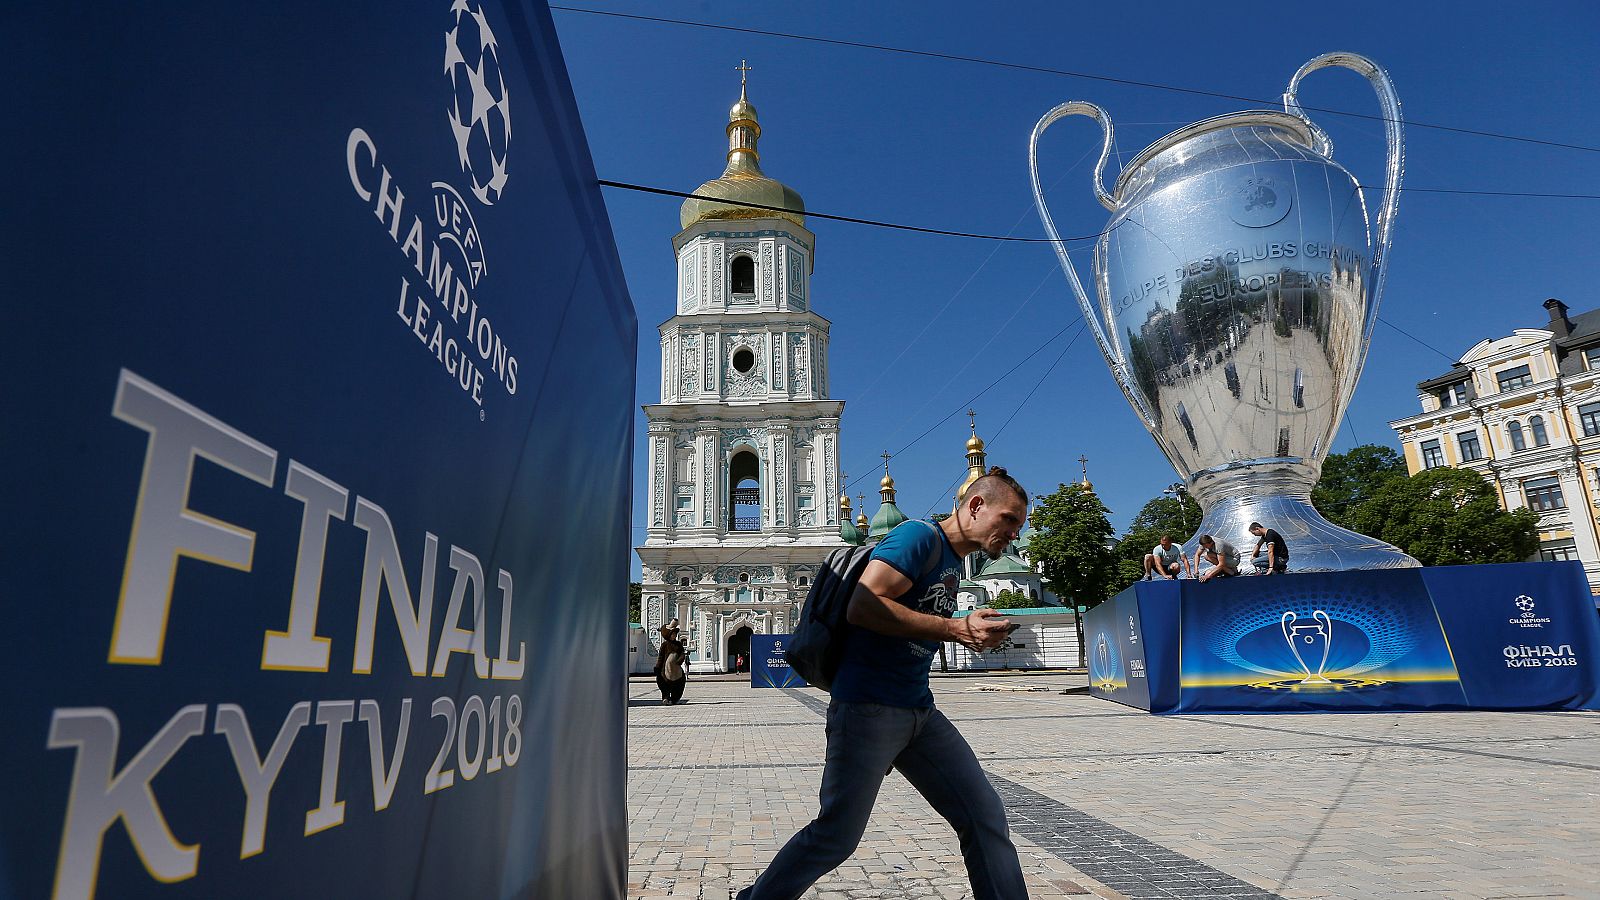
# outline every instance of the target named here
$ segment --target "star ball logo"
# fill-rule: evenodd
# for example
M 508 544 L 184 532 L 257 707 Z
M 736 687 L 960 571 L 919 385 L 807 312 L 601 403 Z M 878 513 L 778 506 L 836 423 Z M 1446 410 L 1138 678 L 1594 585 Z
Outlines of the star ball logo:
M 1257 177 L 1249 179 L 1233 193 L 1228 202 L 1228 214 L 1237 224 L 1252 228 L 1268 227 L 1281 221 L 1288 213 L 1292 205 L 1292 195 L 1279 192 L 1274 179 L 1266 177 Z
M 445 38 L 445 70 L 451 84 L 453 97 L 448 116 L 462 170 L 472 181 L 472 193 L 483 204 L 492 205 L 500 198 L 508 178 L 507 162 L 511 128 L 508 94 L 501 70 L 496 39 L 476 0 L 455 0 L 451 7 L 455 22 Z
M 1521 628 L 1541 628 L 1552 620 L 1548 617 L 1541 617 L 1536 614 L 1536 602 L 1531 596 L 1523 594 L 1516 597 L 1512 603 L 1519 613 L 1508 619 L 1508 624 L 1515 625 Z

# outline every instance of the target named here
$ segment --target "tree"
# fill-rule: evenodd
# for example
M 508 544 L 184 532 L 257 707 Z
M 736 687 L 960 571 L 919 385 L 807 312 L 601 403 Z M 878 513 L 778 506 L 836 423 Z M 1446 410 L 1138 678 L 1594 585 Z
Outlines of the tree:
M 642 585 L 637 582 L 628 582 L 628 622 L 633 623 L 642 623 L 641 612 L 641 605 Z
M 936 523 L 944 521 L 946 519 L 950 518 L 951 513 L 935 513 L 930 516 L 929 520 Z
M 1407 468 L 1401 455 L 1390 447 L 1363 443 L 1344 453 L 1330 454 L 1323 465 L 1321 475 L 1311 494 L 1313 504 L 1322 515 L 1334 524 L 1360 531 L 1351 524 L 1357 508 L 1373 497 L 1380 487 L 1394 479 L 1407 477 Z
M 993 609 L 1020 609 L 1041 607 L 1046 604 L 1033 598 L 1024 592 L 1007 589 L 1002 591 L 987 605 Z
M 1115 550 L 1117 569 L 1114 585 L 1117 591 L 1143 577 L 1143 558 L 1159 540 L 1163 534 L 1170 535 L 1175 543 L 1182 543 L 1199 527 L 1202 513 L 1198 503 L 1185 492 L 1175 496 L 1161 496 L 1148 501 L 1131 522 L 1128 530 L 1118 542 Z
M 1525 561 L 1538 552 L 1537 512 L 1524 508 L 1509 512 L 1500 508 L 1495 488 L 1476 472 L 1450 467 L 1436 467 L 1407 478 L 1388 478 L 1350 513 L 1348 528 L 1395 544 L 1425 565 L 1445 565 Z
M 1069 605 L 1093 606 L 1108 598 L 1114 583 L 1115 556 L 1108 546 L 1115 533 L 1107 518 L 1108 510 L 1092 492 L 1077 484 L 1062 484 L 1055 493 L 1042 497 L 1030 520 L 1035 530 L 1029 545 L 1029 553 L 1040 565 L 1045 586 Z

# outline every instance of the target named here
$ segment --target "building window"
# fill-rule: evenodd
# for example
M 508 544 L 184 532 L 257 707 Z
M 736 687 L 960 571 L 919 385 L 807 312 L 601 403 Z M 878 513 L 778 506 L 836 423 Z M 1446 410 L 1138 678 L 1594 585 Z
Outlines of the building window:
M 1591 436 L 1600 435 L 1600 402 L 1583 405 L 1579 407 L 1579 414 L 1584 436 Z
M 1441 389 L 1439 396 L 1441 408 L 1447 408 L 1464 404 L 1467 400 L 1467 382 L 1459 382 Z
M 681 587 L 691 587 L 691 580 L 689 576 L 681 576 L 678 581 L 678 585 Z
M 1556 475 L 1523 481 L 1522 487 L 1529 508 L 1542 512 L 1547 511 L 1565 509 L 1566 505 Z
M 1529 365 L 1523 365 L 1498 372 L 1497 376 L 1498 388 L 1500 392 L 1505 392 L 1515 390 L 1529 386 L 1533 384 Z
M 1420 447 L 1423 461 L 1423 468 L 1429 469 L 1445 465 L 1439 440 L 1432 439 L 1423 442 Z
M 739 583 L 744 584 L 749 584 L 749 577 L 748 573 L 740 573 L 738 577 Z
M 736 372 L 743 375 L 748 375 L 755 368 L 755 354 L 749 347 L 739 347 L 733 354 L 731 362 Z
M 730 265 L 730 279 L 731 289 L 734 294 L 755 294 L 755 268 L 753 258 L 743 255 L 733 256 Z
M 1530 418 L 1529 424 L 1535 446 L 1544 446 L 1548 445 L 1549 441 L 1543 418 L 1539 415 L 1535 415 Z
M 1568 538 L 1542 542 L 1539 553 L 1542 561 L 1574 561 L 1579 559 L 1574 539 Z
M 809 587 L 810 579 L 806 576 L 799 576 L 797 579 L 797 586 L 801 588 Z
M 1508 430 L 1511 446 L 1514 451 L 1520 451 L 1526 449 L 1526 441 L 1521 424 L 1513 419 L 1508 426 Z
M 690 512 L 693 508 L 693 496 L 678 496 L 676 499 L 676 510 L 682 512 Z
M 1458 443 L 1460 451 L 1461 461 L 1468 462 L 1482 459 L 1482 455 L 1478 433 L 1474 430 L 1458 434 Z
M 1592 371 L 1600 368 L 1600 346 L 1597 346 L 1584 349 L 1583 354 L 1587 369 Z

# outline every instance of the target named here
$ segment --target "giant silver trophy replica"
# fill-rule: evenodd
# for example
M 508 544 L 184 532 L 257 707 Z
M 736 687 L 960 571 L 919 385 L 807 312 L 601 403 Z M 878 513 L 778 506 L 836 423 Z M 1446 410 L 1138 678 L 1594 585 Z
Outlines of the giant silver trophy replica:
M 1359 377 L 1376 319 L 1394 223 L 1403 162 L 1399 101 L 1385 70 L 1352 53 L 1329 53 L 1312 60 L 1295 73 L 1284 95 L 1284 111 L 1245 111 L 1197 122 L 1154 142 L 1124 167 L 1110 193 L 1103 188 L 1103 172 L 1113 146 L 1113 123 L 1100 107 L 1084 101 L 1065 102 L 1046 113 L 1032 130 L 1028 159 L 1039 214 L 1100 348 L 1125 396 L 1205 511 L 1198 531 L 1250 548 L 1248 525 L 1257 520 L 1284 535 L 1294 571 L 1417 567 L 1417 561 L 1391 545 L 1330 524 L 1310 505 L 1309 496 Z M 1094 174 L 1095 194 L 1113 216 L 1094 247 L 1093 268 L 1104 328 L 1070 261 L 1044 200 L 1037 161 L 1038 139 L 1056 121 L 1077 114 L 1095 119 L 1103 128 L 1103 149 Z M 1378 92 L 1387 126 L 1387 178 L 1373 241 L 1360 183 L 1332 158 L 1330 138 L 1305 116 L 1295 97 L 1299 83 L 1308 73 L 1330 66 L 1348 67 L 1366 76 Z

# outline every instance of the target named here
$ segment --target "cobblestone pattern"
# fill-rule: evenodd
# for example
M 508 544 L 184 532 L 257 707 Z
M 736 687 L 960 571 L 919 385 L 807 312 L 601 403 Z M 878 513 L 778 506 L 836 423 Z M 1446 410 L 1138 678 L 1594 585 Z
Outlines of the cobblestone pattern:
M 1206 870 L 1287 898 L 1421 898 L 1600 897 L 1600 713 L 1476 713 L 1159 717 L 1060 690 L 1083 678 L 991 675 L 934 679 L 939 705 L 968 738 L 1011 809 L 1013 826 L 1034 900 L 1087 895 L 1216 897 L 1251 888 L 1216 880 Z M 645 705 L 654 685 L 634 682 L 630 729 L 631 897 L 724 897 L 753 878 L 788 837 L 815 814 L 823 737 L 822 722 L 811 709 L 777 691 L 751 690 L 747 683 L 691 681 L 686 706 Z M 807 894 L 809 898 L 911 897 L 956 899 L 970 895 L 953 834 L 897 773 L 888 779 L 857 855 Z M 1134 874 L 1095 870 L 1094 848 L 1118 841 L 1126 850 L 1180 870 L 1192 882 L 1175 892 L 1158 865 Z M 1107 831 L 1070 838 L 1098 821 Z M 1099 862 L 1127 858 L 1118 851 L 1105 853 Z M 813 706 L 827 696 L 807 690 Z

